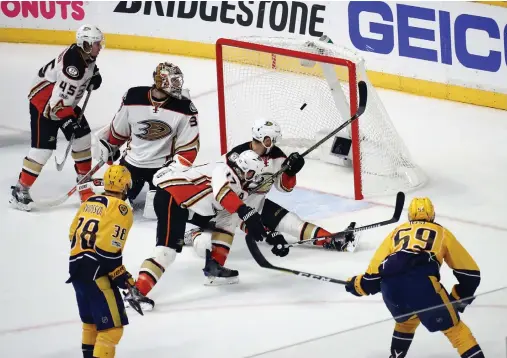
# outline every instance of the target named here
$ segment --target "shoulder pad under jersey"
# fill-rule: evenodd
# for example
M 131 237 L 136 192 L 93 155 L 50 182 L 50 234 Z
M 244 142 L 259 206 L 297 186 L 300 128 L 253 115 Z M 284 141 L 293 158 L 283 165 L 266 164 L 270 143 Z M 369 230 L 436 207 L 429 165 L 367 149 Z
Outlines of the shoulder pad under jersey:
M 143 105 L 150 106 L 152 105 L 149 98 L 149 92 L 152 88 L 149 86 L 136 86 L 138 87 L 133 87 L 128 90 L 124 96 L 123 101 L 123 105 Z
M 62 61 L 63 61 L 63 66 L 62 71 L 66 77 L 72 80 L 77 81 L 82 79 L 85 73 L 85 69 L 88 67 L 77 45 L 73 44 L 68 49 L 64 54 Z

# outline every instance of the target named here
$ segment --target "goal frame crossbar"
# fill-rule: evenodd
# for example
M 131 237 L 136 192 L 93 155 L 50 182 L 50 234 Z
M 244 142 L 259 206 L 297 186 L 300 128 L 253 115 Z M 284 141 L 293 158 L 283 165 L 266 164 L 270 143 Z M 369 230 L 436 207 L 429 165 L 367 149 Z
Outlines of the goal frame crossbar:
M 220 142 L 221 156 L 227 152 L 227 131 L 226 118 L 225 97 L 224 66 L 223 47 L 225 46 L 266 53 L 273 55 L 277 55 L 322 63 L 346 67 L 348 72 L 350 106 L 350 116 L 354 115 L 358 105 L 357 82 L 357 72 L 355 63 L 347 59 L 311 53 L 278 47 L 224 38 L 219 38 L 216 42 L 215 48 L 216 52 L 217 87 L 218 93 L 219 128 L 221 140 Z M 353 166 L 354 178 L 354 188 L 355 200 L 363 200 L 361 170 L 361 165 L 356 161 Z M 360 158 L 359 129 L 359 119 L 351 123 L 352 153 L 354 158 Z

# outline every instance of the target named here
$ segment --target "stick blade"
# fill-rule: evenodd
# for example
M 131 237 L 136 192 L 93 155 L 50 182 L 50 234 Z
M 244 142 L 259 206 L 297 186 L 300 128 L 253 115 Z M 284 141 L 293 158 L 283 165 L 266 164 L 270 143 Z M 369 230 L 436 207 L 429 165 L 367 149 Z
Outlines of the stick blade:
M 357 115 L 359 116 L 363 114 L 366 108 L 367 102 L 367 92 L 368 92 L 367 88 L 367 84 L 363 81 L 359 81 L 358 83 L 359 101 L 359 106 L 357 111 Z
M 393 220 L 397 221 L 400 219 L 402 211 L 403 211 L 405 199 L 405 194 L 401 191 L 397 193 L 397 194 L 395 206 L 395 211 L 393 216 Z

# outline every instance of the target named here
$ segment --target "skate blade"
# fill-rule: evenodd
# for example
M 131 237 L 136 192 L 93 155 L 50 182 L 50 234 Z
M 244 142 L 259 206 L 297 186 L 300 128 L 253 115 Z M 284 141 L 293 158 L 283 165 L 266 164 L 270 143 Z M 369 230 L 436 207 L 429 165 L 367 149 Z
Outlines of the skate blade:
M 355 236 L 355 240 L 352 242 L 348 243 L 346 248 L 345 251 L 352 253 L 354 253 L 356 250 L 359 244 L 360 234 L 358 234 Z
M 229 278 L 221 277 L 209 276 L 205 276 L 204 285 L 207 286 L 219 286 L 224 285 L 237 284 L 239 281 L 239 277 L 227 277 Z

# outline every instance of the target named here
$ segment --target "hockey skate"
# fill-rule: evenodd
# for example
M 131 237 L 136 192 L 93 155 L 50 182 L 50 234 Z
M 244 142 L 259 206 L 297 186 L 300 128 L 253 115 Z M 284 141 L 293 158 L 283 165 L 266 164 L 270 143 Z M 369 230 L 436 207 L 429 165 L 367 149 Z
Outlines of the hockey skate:
M 139 307 L 141 310 L 143 312 L 153 311 L 155 305 L 154 300 L 142 295 L 137 289 L 131 292 L 123 291 L 125 308 L 131 308 L 139 312 L 137 308 Z M 139 306 L 137 307 L 132 306 L 131 302 L 134 302 Z
M 33 208 L 34 202 L 29 193 L 29 188 L 24 186 L 18 182 L 16 185 L 11 187 L 12 191 L 12 195 L 9 201 L 11 206 L 19 210 L 25 211 L 29 211 Z
M 211 257 L 211 251 L 206 249 L 206 262 L 205 267 L 203 270 L 205 277 L 204 286 L 215 286 L 229 284 L 235 284 L 239 282 L 239 274 L 237 270 L 233 270 L 222 266 Z
M 329 238 L 326 243 L 322 246 L 326 249 L 336 250 L 343 252 L 354 252 L 357 248 L 360 236 L 360 233 L 351 232 L 347 234 L 343 237 L 335 238 Z M 345 230 L 353 229 L 356 225 L 356 222 L 352 222 Z

